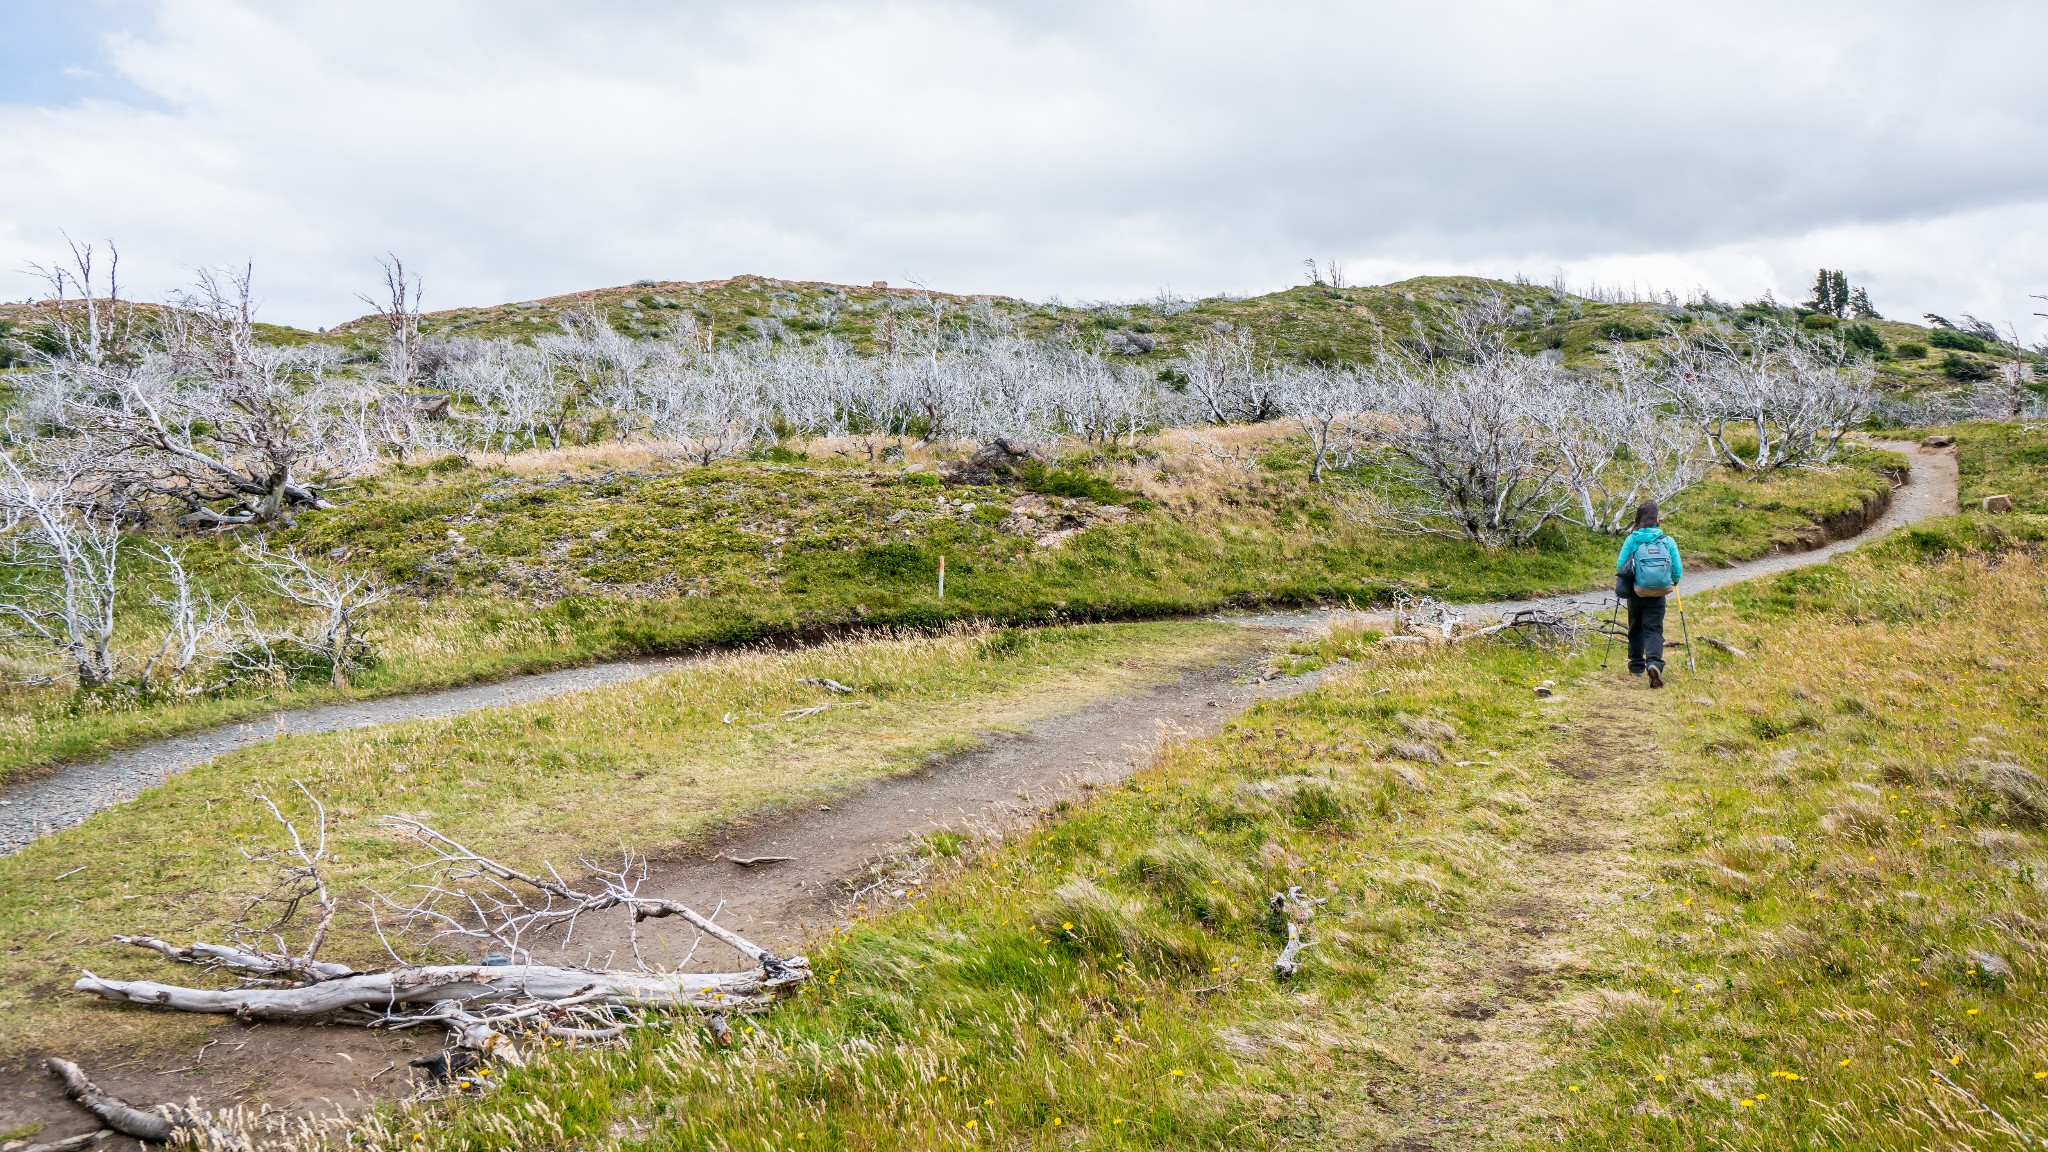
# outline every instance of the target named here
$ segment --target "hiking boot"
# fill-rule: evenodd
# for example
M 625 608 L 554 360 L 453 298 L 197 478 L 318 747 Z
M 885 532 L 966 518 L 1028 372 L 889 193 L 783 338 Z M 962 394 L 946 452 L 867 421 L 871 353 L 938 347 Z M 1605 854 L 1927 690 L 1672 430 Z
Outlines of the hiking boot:
M 1660 689 L 1663 685 L 1661 670 L 1652 666 L 1647 671 L 1650 687 L 1653 689 Z

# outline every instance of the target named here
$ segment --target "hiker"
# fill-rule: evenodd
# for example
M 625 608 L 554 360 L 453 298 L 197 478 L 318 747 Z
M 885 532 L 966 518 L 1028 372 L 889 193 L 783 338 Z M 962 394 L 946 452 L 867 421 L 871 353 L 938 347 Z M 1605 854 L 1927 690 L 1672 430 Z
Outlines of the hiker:
M 1665 598 L 1675 590 L 1682 575 L 1682 565 L 1676 543 L 1659 528 L 1660 510 L 1656 501 L 1645 501 L 1636 512 L 1631 533 L 1626 538 L 1617 557 L 1616 597 L 1625 599 L 1628 607 L 1629 671 L 1633 676 L 1647 673 L 1652 689 L 1663 687 Z

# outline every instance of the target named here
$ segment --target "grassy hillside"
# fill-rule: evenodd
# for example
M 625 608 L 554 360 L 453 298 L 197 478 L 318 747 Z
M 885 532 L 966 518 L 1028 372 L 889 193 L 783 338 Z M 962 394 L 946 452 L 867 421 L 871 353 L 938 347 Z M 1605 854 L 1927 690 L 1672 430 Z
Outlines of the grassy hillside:
M 1509 309 L 1516 347 L 1530 353 L 1553 350 L 1574 366 L 1592 367 L 1601 346 L 1670 336 L 1707 317 L 1803 323 L 1799 311 L 1762 301 L 1739 306 L 1717 303 L 1601 302 L 1544 286 L 1474 277 L 1430 276 L 1381 285 L 1340 288 L 1310 284 L 1258 296 L 1073 305 L 1000 296 L 939 293 L 902 285 L 845 285 L 744 275 L 709 282 L 649 281 L 527 301 L 439 310 L 421 318 L 426 336 L 528 339 L 557 331 L 569 312 L 593 310 L 623 335 L 661 336 L 683 322 L 720 345 L 768 339 L 801 343 L 831 338 L 865 352 L 885 352 L 936 309 L 948 325 L 998 318 L 1036 336 L 1063 331 L 1089 345 L 1111 347 L 1136 364 L 1167 365 L 1189 342 L 1216 333 L 1246 331 L 1284 357 L 1322 361 L 1363 361 L 1382 341 L 1444 336 L 1449 319 L 1479 301 L 1498 297 Z M 1970 371 L 1997 363 L 1996 348 L 1939 348 L 1932 328 L 1895 320 L 1868 323 L 1881 342 L 1880 383 L 1894 392 L 1958 385 L 1945 369 L 1951 354 Z M 381 344 L 381 320 L 366 316 L 317 332 L 263 324 L 262 337 L 275 343 L 328 342 L 372 358 Z M 42 325 L 37 306 L 0 305 L 0 345 L 35 339 Z M 1830 317 L 1810 317 L 1805 324 L 1833 328 Z
M 638 451 L 591 450 L 513 459 L 502 466 L 395 468 L 365 482 L 333 511 L 310 514 L 272 541 L 380 574 L 402 593 L 371 621 L 379 656 L 345 694 L 384 694 L 615 656 L 962 620 L 1028 623 L 1185 615 L 1235 605 L 1384 601 L 1398 591 L 1480 601 L 1594 587 L 1610 572 L 1613 541 L 1569 526 L 1547 532 L 1535 548 L 1492 551 L 1462 542 L 1382 533 L 1345 516 L 1341 489 L 1307 483 L 1300 442 L 1271 427 L 1233 431 L 1243 462 L 1231 465 L 1168 441 L 1155 452 L 1054 470 L 1030 490 L 941 486 L 928 459 L 872 464 L 816 445 L 817 458 L 678 467 Z M 18 686 L 0 693 L 0 774 L 285 703 L 330 699 L 344 693 L 308 681 L 251 683 L 211 696 L 75 694 L 63 688 Z M 1761 481 L 1716 478 L 1675 503 L 1670 522 L 1696 565 L 1725 563 L 1810 539 L 1822 522 L 1857 513 L 1886 489 L 1891 457 L 1875 454 L 1837 470 L 1803 470 Z M 236 538 L 191 540 L 188 562 L 217 590 L 269 605 L 239 560 Z M 149 569 L 138 564 L 127 617 L 131 651 L 150 644 Z M 948 567 L 944 600 L 935 580 L 941 556 Z M 275 628 L 292 618 L 268 606 Z
M 655 336 L 684 319 L 721 344 L 767 338 L 803 342 L 829 337 L 871 353 L 891 348 L 912 315 L 925 315 L 936 304 L 949 323 L 964 324 L 976 317 L 999 317 L 1034 335 L 1064 330 L 1089 344 L 1112 344 L 1135 363 L 1166 364 L 1190 342 L 1214 333 L 1246 330 L 1285 357 L 1328 361 L 1365 360 L 1385 340 L 1444 337 L 1447 322 L 1466 307 L 1497 297 L 1508 307 L 1518 348 L 1528 353 L 1554 349 L 1572 365 L 1591 365 L 1602 345 L 1669 336 L 1708 316 L 1762 316 L 1799 324 L 1795 310 L 1770 306 L 1599 302 L 1545 287 L 1472 277 L 1420 277 L 1385 285 L 1341 288 L 1309 284 L 1255 297 L 1089 305 L 1041 304 L 1008 297 L 929 293 L 907 286 L 852 286 L 748 276 L 705 282 L 647 282 L 531 301 L 435 312 L 421 326 L 429 335 L 526 338 L 557 330 L 561 317 L 572 310 L 593 309 L 628 336 Z M 1948 382 L 1940 371 L 1946 351 L 1930 347 L 1930 328 L 1890 320 L 1872 322 L 1887 349 L 1881 376 L 1890 387 L 1911 388 Z M 298 332 L 296 339 L 318 338 L 373 349 L 378 338 L 376 320 L 349 321 L 321 336 Z M 1988 362 L 1985 354 L 1963 350 L 1966 362 Z
M 1355 646 L 1351 673 L 1305 698 L 1267 705 L 1029 836 L 956 865 L 951 878 L 812 951 L 823 982 L 721 1050 L 690 1026 L 652 1029 L 615 1051 L 551 1054 L 535 1067 L 499 1070 L 493 1092 L 380 1116 L 357 1137 L 368 1148 L 1006 1147 L 1872 1149 L 2020 1147 L 2048 1129 L 2048 1036 L 2041 1018 L 2048 897 L 2038 880 L 2048 842 L 2039 670 L 2048 660 L 2047 572 L 2031 549 L 1956 550 L 1978 519 L 1966 516 L 1835 564 L 1688 601 L 1691 626 L 1751 653 L 1699 652 L 1700 672 L 1657 694 L 1581 655 L 1475 645 L 1418 652 Z M 1277 983 L 1267 969 L 1284 933 L 1266 898 L 1292 885 L 1323 899 L 1302 976 Z

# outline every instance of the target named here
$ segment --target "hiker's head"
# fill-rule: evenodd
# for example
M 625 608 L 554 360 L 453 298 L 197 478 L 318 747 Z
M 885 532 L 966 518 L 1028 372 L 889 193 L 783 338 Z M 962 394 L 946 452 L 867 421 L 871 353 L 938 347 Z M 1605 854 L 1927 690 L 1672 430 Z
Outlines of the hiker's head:
M 1646 501 L 1640 505 L 1635 514 L 1633 527 L 1639 529 L 1658 525 L 1660 520 L 1660 510 L 1657 501 Z

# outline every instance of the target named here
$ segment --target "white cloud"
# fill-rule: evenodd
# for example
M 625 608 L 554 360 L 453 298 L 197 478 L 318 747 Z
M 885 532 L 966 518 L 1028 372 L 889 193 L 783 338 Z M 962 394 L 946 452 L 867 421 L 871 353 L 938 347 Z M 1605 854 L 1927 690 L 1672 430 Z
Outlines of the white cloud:
M 2019 320 L 2048 283 L 2039 228 L 2048 200 L 2042 72 L 2032 60 L 2048 11 L 2025 3 L 1662 6 L 1576 0 L 1478 3 L 763 3 L 747 5 L 420 0 L 284 7 L 226 0 L 160 0 L 152 27 L 110 45 L 113 69 L 152 101 L 0 106 L 0 269 L 48 256 L 70 234 L 119 238 L 137 286 L 157 292 L 183 279 L 182 266 L 255 258 L 272 319 L 316 325 L 347 317 L 387 248 L 427 274 L 430 305 L 493 302 L 653 276 L 699 278 L 742 272 L 857 281 L 922 277 L 943 288 L 1079 298 L 1275 287 L 1291 281 L 1302 257 L 1336 255 L 1375 279 L 1432 271 L 1514 272 L 1751 294 L 1798 295 L 1816 264 L 1846 267 L 1894 314 L 1937 310 Z

